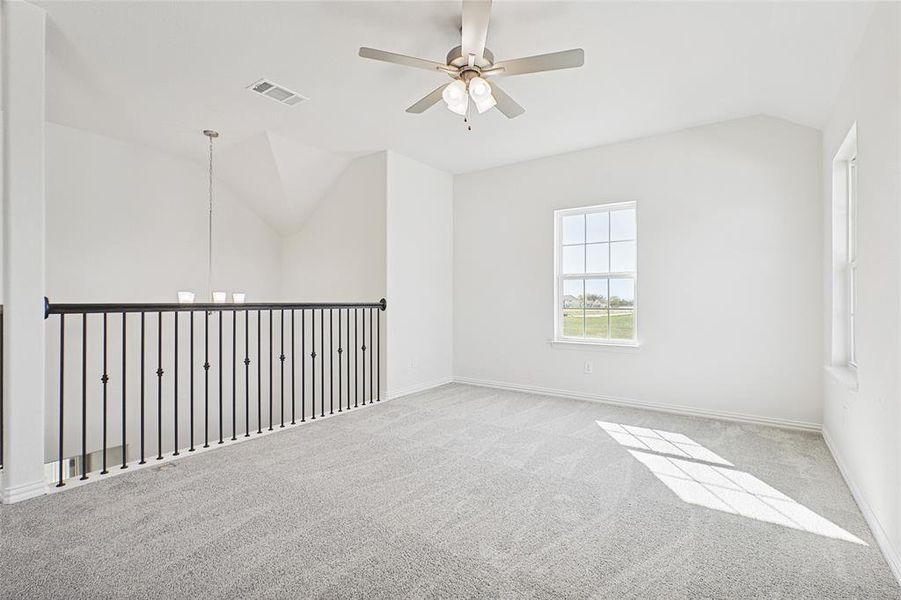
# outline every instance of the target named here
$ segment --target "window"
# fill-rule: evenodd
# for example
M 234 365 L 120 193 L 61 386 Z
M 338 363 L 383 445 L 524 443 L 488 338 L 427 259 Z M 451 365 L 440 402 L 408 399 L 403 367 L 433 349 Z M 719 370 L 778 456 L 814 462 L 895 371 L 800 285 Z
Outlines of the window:
M 847 339 L 847 358 L 848 366 L 856 369 L 855 321 L 857 305 L 857 236 L 856 232 L 857 218 L 856 210 L 857 204 L 857 158 L 856 147 L 847 162 L 847 237 L 847 290 L 848 294 L 847 305 L 848 330 Z
M 857 128 L 856 123 L 851 128 L 833 159 L 832 170 L 832 295 L 831 360 L 832 372 L 855 387 L 858 354 L 856 328 L 858 320 L 858 206 L 859 202 Z
M 635 203 L 620 203 L 555 211 L 556 236 L 555 279 L 555 340 L 607 343 L 627 343 L 636 341 L 636 292 L 637 276 L 636 255 L 637 233 Z

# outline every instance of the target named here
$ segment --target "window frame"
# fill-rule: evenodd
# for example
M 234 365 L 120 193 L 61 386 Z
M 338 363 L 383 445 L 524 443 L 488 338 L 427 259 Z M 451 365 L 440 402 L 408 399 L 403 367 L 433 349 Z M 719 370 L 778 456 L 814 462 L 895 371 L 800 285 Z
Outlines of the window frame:
M 639 329 L 638 306 L 639 302 L 638 279 L 638 213 L 636 201 L 624 201 L 564 209 L 554 210 L 554 342 L 603 346 L 639 346 Z M 563 220 L 566 216 L 608 213 L 628 209 L 635 210 L 635 271 L 612 271 L 563 274 Z M 633 287 L 633 336 L 629 338 L 597 338 L 582 336 L 564 336 L 564 313 L 563 300 L 564 282 L 568 280 L 585 280 L 594 278 L 608 280 L 607 308 L 608 312 L 608 337 L 611 333 L 609 297 L 609 279 L 631 279 Z M 587 238 L 582 244 L 587 252 Z M 607 240 L 608 250 L 613 240 Z M 586 257 L 584 268 L 588 266 Z M 583 332 L 585 327 L 583 320 Z
M 858 252 L 857 217 L 858 193 L 857 168 L 857 151 L 855 146 L 851 155 L 847 160 L 846 168 L 847 186 L 847 209 L 846 246 L 847 258 L 846 270 L 847 304 L 846 318 L 847 322 L 846 357 L 848 367 L 856 371 L 857 367 L 856 346 L 856 328 L 858 268 Z

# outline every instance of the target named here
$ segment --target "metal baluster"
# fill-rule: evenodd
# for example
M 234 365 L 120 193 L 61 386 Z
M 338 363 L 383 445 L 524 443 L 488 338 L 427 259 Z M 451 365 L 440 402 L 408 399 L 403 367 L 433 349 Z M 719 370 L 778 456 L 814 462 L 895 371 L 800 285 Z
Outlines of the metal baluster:
M 291 354 L 291 424 L 296 425 L 295 416 L 295 323 L 294 316 L 295 312 L 292 308 L 290 312 L 291 316 L 291 344 L 290 348 Z
M 349 350 L 346 357 L 347 363 L 347 410 L 350 410 L 351 392 L 351 353 Z M 351 339 L 350 316 L 351 312 L 348 308 L 345 312 L 346 313 L 347 335 L 347 346 L 348 350 L 352 349 Z
M 141 347 L 140 370 L 140 412 L 140 460 L 138 464 L 146 464 L 145 455 L 145 313 L 141 311 Z
M 102 400 L 103 408 L 102 431 L 102 467 L 101 474 L 107 474 L 107 401 L 108 397 L 107 390 L 107 386 L 109 379 L 107 371 L 107 325 L 108 317 L 107 313 L 103 313 L 103 373 L 101 378 L 102 386 Z
M 358 382 L 359 360 L 358 349 L 360 348 L 357 346 L 358 340 L 358 327 L 357 308 L 353 309 L 354 315 L 354 380 L 353 384 L 354 390 L 354 408 L 358 407 Z
M 84 480 L 88 479 L 87 472 L 87 442 L 86 438 L 87 428 L 87 315 L 85 312 L 82 316 L 83 335 L 82 342 L 82 404 L 82 427 L 81 431 L 82 441 L 82 474 L 80 479 Z
M 374 398 L 373 389 L 373 380 L 374 376 L 373 367 L 373 361 L 374 351 L 372 347 L 373 333 L 373 321 L 375 313 L 375 309 L 369 309 L 370 313 L 369 336 L 370 351 L 369 356 L 370 375 L 369 384 L 369 391 L 370 403 L 372 403 Z
M 238 311 L 233 311 L 233 328 L 232 351 L 232 420 L 233 430 L 232 441 L 236 441 L 236 359 L 236 343 L 237 317 Z
M 339 413 L 342 412 L 343 399 L 342 388 L 342 356 L 343 352 L 342 345 L 342 311 L 339 307 L 338 314 L 338 399 Z
M 245 309 L 245 356 L 244 360 L 245 370 L 245 437 L 250 437 L 249 418 L 249 398 L 250 394 L 249 379 L 249 367 L 250 363 L 249 354 L 249 311 Z
M 189 376 L 190 393 L 189 396 L 189 406 L 190 412 L 189 416 L 190 436 L 190 441 L 189 452 L 195 451 L 194 442 L 194 435 L 195 431 L 194 422 L 194 395 L 195 391 L 194 378 L 195 365 L 194 360 L 194 311 L 190 311 L 190 317 L 189 321 L 190 331 Z
M 65 485 L 64 480 L 64 394 L 65 366 L 65 314 L 60 314 L 60 368 L 59 391 L 59 446 L 58 450 L 59 458 L 59 478 L 56 487 L 61 487 Z
M 209 360 L 209 319 L 210 311 L 204 310 L 204 317 L 205 321 L 204 328 L 204 353 L 205 361 L 203 366 L 205 373 L 205 380 L 204 419 L 204 444 L 203 448 L 209 448 L 209 425 L 208 420 L 209 414 L 209 371 L 210 367 Z
M 301 314 L 301 371 L 302 375 L 301 380 L 301 421 L 302 423 L 306 421 L 305 414 L 305 394 L 306 390 L 305 381 L 305 360 L 306 356 L 305 349 L 305 317 L 306 311 L 302 309 Z
M 324 408 L 325 390 L 325 376 L 324 368 L 325 370 L 324 339 L 325 328 L 324 325 L 324 309 L 320 309 L 320 347 L 321 361 L 320 365 L 321 371 L 321 381 L 320 379 L 321 392 L 320 397 L 321 417 L 325 416 Z
M 268 431 L 273 431 L 273 326 L 272 322 L 273 318 L 273 313 L 271 309 L 269 311 L 269 424 Z
M 178 359 L 178 342 L 179 328 L 178 326 L 179 312 L 174 310 L 174 348 L 173 371 L 173 396 L 174 402 L 173 425 L 173 437 L 174 449 L 173 456 L 179 456 L 178 426 Z
M 158 312 L 158 368 L 156 373 L 158 377 L 158 453 L 157 460 L 163 459 L 162 452 L 162 377 L 164 372 L 162 368 L 162 312 Z
M 380 374 L 381 370 L 380 365 L 380 331 L 381 309 L 375 313 L 376 317 L 376 395 L 376 401 L 380 403 Z
M 329 328 L 330 342 L 329 346 L 330 350 L 329 359 L 329 377 L 330 399 L 330 414 L 334 414 L 333 404 L 334 394 L 334 381 L 333 362 L 334 350 L 333 327 L 333 311 L 330 307 L 329 312 Z
M 4 370 L 3 366 L 4 362 L 4 317 L 2 310 L 2 306 L 0 306 L 0 471 L 3 468 L 4 444 Z
M 366 349 L 367 351 L 366 342 L 366 310 L 365 308 L 361 310 L 362 326 L 361 325 L 362 340 L 362 348 L 361 346 L 362 354 L 362 386 L 363 405 L 366 406 Z
M 223 310 L 218 310 L 218 363 L 217 367 L 219 404 L 218 411 L 219 439 L 218 444 L 223 444 L 223 392 L 222 377 L 223 371 L 222 367 L 224 363 L 223 362 L 222 334 L 223 330 Z
M 280 428 L 284 428 L 285 425 L 284 420 L 284 363 L 285 359 L 284 348 L 284 310 L 280 309 L 280 354 L 279 358 L 280 362 L 280 391 L 281 413 L 281 421 Z
M 262 362 L 261 343 L 261 311 L 257 309 L 257 320 L 258 324 L 257 339 L 258 342 L 257 347 L 258 366 L 257 364 L 258 382 L 258 418 L 257 422 L 258 426 L 258 434 L 262 434 L 261 399 L 262 392 L 261 375 Z
M 121 469 L 127 469 L 127 447 L 126 438 L 127 434 L 126 419 L 126 401 L 127 397 L 126 392 L 126 339 L 127 325 L 126 312 L 122 312 L 122 418 L 122 462 Z
M 316 329 L 315 324 L 315 310 L 311 310 L 311 392 L 311 419 L 315 421 L 316 417 L 315 401 L 316 397 L 316 380 L 315 376 L 316 372 L 315 361 L 316 356 L 315 349 L 315 333 Z

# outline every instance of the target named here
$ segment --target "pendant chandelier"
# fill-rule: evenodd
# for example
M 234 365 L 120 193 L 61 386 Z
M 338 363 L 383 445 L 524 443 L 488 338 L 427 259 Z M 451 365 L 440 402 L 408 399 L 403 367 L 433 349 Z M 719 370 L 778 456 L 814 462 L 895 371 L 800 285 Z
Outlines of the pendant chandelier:
M 227 294 L 223 291 L 214 291 L 213 282 L 213 208 L 214 204 L 213 189 L 213 140 L 219 137 L 219 133 L 214 130 L 203 130 L 202 134 L 208 138 L 209 150 L 208 185 L 208 302 L 219 304 L 226 302 Z M 178 296 L 179 303 L 193 303 L 195 296 L 194 292 L 188 291 L 179 291 Z M 235 292 L 232 296 L 233 303 L 243 303 L 245 299 L 245 293 Z

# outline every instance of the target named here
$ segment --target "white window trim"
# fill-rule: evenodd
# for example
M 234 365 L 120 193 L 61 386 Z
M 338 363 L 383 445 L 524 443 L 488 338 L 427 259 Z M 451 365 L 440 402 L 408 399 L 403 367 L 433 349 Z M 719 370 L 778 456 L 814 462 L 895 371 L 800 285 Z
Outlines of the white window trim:
M 857 197 L 858 193 L 857 170 L 857 154 L 856 143 L 852 154 L 847 161 L 847 198 L 848 204 L 847 227 L 847 295 L 847 317 L 848 321 L 847 346 L 847 366 L 853 370 L 857 370 L 856 351 L 857 273 Z
M 576 348 L 595 347 L 602 346 L 607 347 L 638 348 L 641 344 L 639 337 L 639 287 L 637 263 L 638 241 L 638 214 L 636 201 L 627 201 L 564 209 L 554 210 L 554 301 L 553 305 L 554 315 L 554 336 L 550 343 L 555 346 Z M 562 274 L 561 232 L 563 217 L 576 214 L 589 214 L 599 212 L 610 212 L 623 209 L 634 209 L 636 213 L 636 270 L 632 272 L 610 272 L 596 273 L 590 272 L 568 275 Z M 633 280 L 633 317 L 634 337 L 630 339 L 600 339 L 563 336 L 562 282 L 567 279 L 585 279 L 593 277 L 602 278 L 628 278 Z

